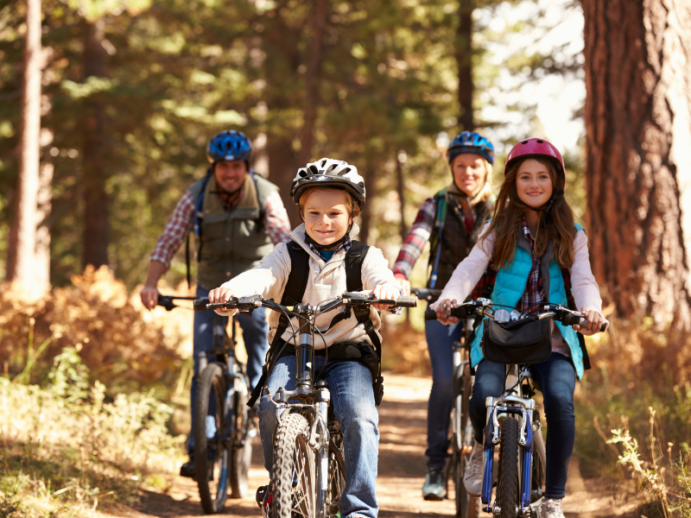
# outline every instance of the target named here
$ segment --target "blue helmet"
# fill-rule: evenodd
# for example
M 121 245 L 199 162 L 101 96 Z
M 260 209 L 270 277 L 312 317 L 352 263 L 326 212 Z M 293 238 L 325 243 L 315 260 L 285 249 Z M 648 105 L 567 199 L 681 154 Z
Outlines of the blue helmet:
M 490 141 L 479 134 L 475 132 L 463 131 L 454 138 L 447 150 L 447 154 L 449 165 L 457 155 L 464 153 L 471 153 L 479 155 L 486 159 L 492 165 L 494 161 L 494 146 Z
M 248 161 L 252 151 L 252 146 L 250 140 L 241 132 L 233 130 L 222 132 L 211 138 L 208 144 L 207 151 L 207 157 L 210 163 L 222 161 L 228 161 L 241 160 Z

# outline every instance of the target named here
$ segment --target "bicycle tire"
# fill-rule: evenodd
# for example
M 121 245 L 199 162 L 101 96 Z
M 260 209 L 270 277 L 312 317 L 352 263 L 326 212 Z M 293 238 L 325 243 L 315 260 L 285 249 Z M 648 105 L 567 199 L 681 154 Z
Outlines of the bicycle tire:
M 236 391 L 233 398 L 233 420 L 234 424 L 233 433 L 233 444 L 231 449 L 230 464 L 230 480 L 231 498 L 237 499 L 246 497 L 248 492 L 248 473 L 250 468 L 252 455 L 252 438 L 247 434 L 247 430 L 249 417 L 249 409 L 246 404 L 249 394 Z
M 337 516 L 340 510 L 340 498 L 345 487 L 345 466 L 340 444 L 341 440 L 334 440 L 333 437 L 329 444 L 329 491 L 327 505 L 329 506 L 328 511 L 328 516 Z
M 312 518 L 316 516 L 316 465 L 315 452 L 308 446 L 309 424 L 307 418 L 300 414 L 294 413 L 288 415 L 284 415 L 278 427 L 274 444 L 273 477 L 273 500 L 271 506 L 271 518 L 290 518 L 297 517 Z
M 228 472 L 229 454 L 227 446 L 223 442 L 222 432 L 225 428 L 224 405 L 225 401 L 226 385 L 221 366 L 216 363 L 211 363 L 205 368 L 200 377 L 195 402 L 195 418 L 193 424 L 194 443 L 195 475 L 203 510 L 207 514 L 213 514 L 222 512 L 228 495 Z M 216 430 L 213 437 L 207 438 L 207 417 L 209 410 L 209 402 L 213 396 L 216 402 L 215 421 Z
M 531 490 L 540 490 L 544 491 L 546 480 L 546 449 L 544 440 L 540 426 L 538 429 L 535 433 L 533 441 L 532 469 L 531 482 Z M 541 497 L 536 496 L 530 500 L 535 501 Z
M 456 518 L 479 518 L 481 511 L 481 501 L 479 497 L 468 495 L 463 482 L 464 471 L 470 460 L 470 453 L 465 451 L 469 448 L 472 450 L 474 439 L 469 419 L 469 401 L 471 393 L 471 378 L 470 367 L 467 363 L 463 370 L 461 379 L 458 385 L 462 392 L 454 397 L 454 417 L 458 436 L 454 438 L 454 452 L 452 457 L 455 492 Z
M 519 464 L 518 459 L 519 447 L 518 443 L 519 433 L 519 423 L 517 419 L 513 417 L 508 416 L 503 419 L 502 426 L 500 444 L 500 466 L 499 480 L 497 492 L 497 502 L 500 508 L 500 518 L 516 518 L 518 514 L 519 492 Z

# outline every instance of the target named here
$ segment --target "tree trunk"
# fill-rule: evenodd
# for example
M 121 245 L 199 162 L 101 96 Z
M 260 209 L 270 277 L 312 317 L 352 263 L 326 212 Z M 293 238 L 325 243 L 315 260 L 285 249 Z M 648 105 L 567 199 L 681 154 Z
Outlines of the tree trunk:
M 458 124 L 463 130 L 472 131 L 475 129 L 475 125 L 473 111 L 473 99 L 474 85 L 472 75 L 472 32 L 473 28 L 472 19 L 472 14 L 475 7 L 475 0 L 460 0 L 459 11 L 459 24 L 456 37 L 456 59 L 458 70 L 458 100 L 460 111 L 458 119 Z
M 51 233 L 49 222 L 52 206 L 52 188 L 54 168 L 49 150 L 54 138 L 54 132 L 44 127 L 41 131 L 40 141 L 42 152 L 42 159 L 40 164 L 37 197 L 36 231 L 35 266 L 34 282 L 41 293 L 49 292 L 50 287 L 50 255 Z
M 397 191 L 400 203 L 400 228 L 401 244 L 403 244 L 406 235 L 405 212 L 404 189 L 403 162 L 404 164 L 406 157 L 404 151 L 399 151 L 396 156 L 396 167 L 397 187 Z
M 298 169 L 298 165 L 296 155 L 292 148 L 292 141 L 289 136 L 285 136 L 278 133 L 268 135 L 266 150 L 268 158 L 270 175 L 269 180 L 278 186 L 281 197 L 286 209 L 292 227 L 297 226 L 301 221 L 297 207 L 290 195 L 290 191 L 293 179 Z
M 85 267 L 90 264 L 97 268 L 108 263 L 107 253 L 109 228 L 108 217 L 108 201 L 106 191 L 106 173 L 104 119 L 104 105 L 99 93 L 86 98 L 86 113 L 83 128 L 83 162 L 84 221 L 83 266 Z M 104 23 L 102 18 L 92 22 L 86 22 L 86 29 L 84 45 L 84 78 L 86 82 L 91 77 L 103 77 L 105 70 L 105 50 L 103 46 L 104 32 Z
M 30 297 L 35 294 L 34 276 L 36 236 L 36 215 L 39 169 L 39 149 L 41 82 L 41 0 L 27 0 L 27 24 L 24 59 L 24 76 L 22 102 L 18 193 L 16 203 L 16 229 L 14 233 L 12 251 L 15 257 L 7 263 L 12 266 L 8 272 L 8 280 L 15 281 Z
M 691 330 L 689 315 L 691 286 L 689 274 L 689 254 L 691 243 L 691 159 L 689 155 L 691 140 L 691 6 L 684 0 L 582 0 L 585 20 L 585 62 L 587 97 L 585 110 L 587 163 L 586 167 L 587 219 L 590 242 L 590 255 L 596 277 L 616 305 L 618 316 L 625 318 L 651 315 L 658 325 L 673 317 L 677 328 Z
M 301 147 L 298 159 L 298 164 L 303 165 L 311 161 L 314 136 L 314 129 L 319 101 L 319 85 L 322 56 L 323 37 L 329 7 L 328 0 L 316 0 L 312 24 L 310 51 L 306 70 L 305 85 L 305 95 L 303 109 L 303 125 L 301 135 Z
M 376 167 L 370 160 L 366 161 L 364 170 L 361 172 L 365 183 L 367 196 L 367 202 L 361 214 L 360 219 L 361 224 L 360 229 L 360 233 L 357 239 L 367 244 L 370 238 L 372 217 L 372 205 L 376 195 L 376 175 L 375 177 Z

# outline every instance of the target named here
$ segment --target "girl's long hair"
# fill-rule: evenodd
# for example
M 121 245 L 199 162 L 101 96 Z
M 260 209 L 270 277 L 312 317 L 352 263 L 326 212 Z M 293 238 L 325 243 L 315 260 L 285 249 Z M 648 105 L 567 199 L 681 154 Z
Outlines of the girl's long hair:
M 490 268 L 498 270 L 512 261 L 515 253 L 523 219 L 529 209 L 518 197 L 516 185 L 517 174 L 521 164 L 527 159 L 533 158 L 547 167 L 552 183 L 553 189 L 563 189 L 555 165 L 550 159 L 532 156 L 520 159 L 510 165 L 498 195 L 489 229 L 483 236 L 483 240 L 493 233 L 496 237 L 490 262 Z M 550 242 L 554 241 L 554 247 L 550 262 L 555 256 L 560 268 L 571 268 L 574 258 L 574 236 L 575 232 L 573 211 L 563 196 L 557 196 L 550 212 L 546 219 L 547 223 L 543 228 L 541 216 L 535 249 L 538 257 L 542 257 L 547 251 Z

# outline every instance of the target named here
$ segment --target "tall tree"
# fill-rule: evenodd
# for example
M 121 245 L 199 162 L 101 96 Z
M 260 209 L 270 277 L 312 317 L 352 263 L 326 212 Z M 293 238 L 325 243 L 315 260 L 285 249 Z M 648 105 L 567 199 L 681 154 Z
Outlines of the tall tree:
M 105 128 L 103 99 L 97 93 L 87 96 L 85 117 L 82 128 L 83 136 L 82 164 L 84 208 L 83 266 L 91 264 L 97 268 L 108 263 L 109 224 L 108 219 L 108 197 L 106 191 Z M 84 39 L 83 62 L 85 83 L 105 77 L 104 18 L 99 18 L 93 21 L 85 21 L 86 28 Z
M 582 0 L 585 19 L 585 64 L 587 93 L 585 110 L 587 159 L 586 165 L 587 219 L 591 244 L 591 259 L 596 277 L 606 288 L 621 317 L 651 315 L 658 324 L 666 322 L 672 314 L 678 327 L 690 330 L 691 284 L 690 272 L 691 234 L 691 161 L 688 154 L 691 145 L 691 5 L 683 0 Z
M 7 276 L 8 280 L 14 281 L 34 295 L 35 287 L 33 283 L 36 243 L 36 225 L 37 197 L 39 174 L 39 147 L 41 84 L 41 0 L 26 0 L 26 30 L 24 56 L 24 77 L 22 99 L 20 150 L 18 191 L 16 203 L 16 215 L 14 236 L 13 259 L 7 263 L 11 266 Z
M 312 150 L 314 139 L 315 125 L 319 103 L 319 87 L 322 56 L 322 50 L 325 28 L 329 6 L 328 0 L 316 0 L 315 3 L 311 27 L 311 33 L 310 50 L 307 62 L 305 82 L 305 96 L 303 104 L 303 123 L 301 135 L 301 147 L 298 160 L 299 165 L 304 165 L 312 159 Z
M 475 8 L 476 0 L 460 0 L 458 12 L 459 20 L 456 37 L 456 45 L 455 52 L 458 71 L 458 90 L 457 95 L 460 112 L 458 118 L 458 124 L 464 130 L 472 132 L 475 128 L 473 108 L 473 102 L 474 84 L 472 72 L 472 65 L 473 51 L 472 46 L 473 24 L 472 15 Z

